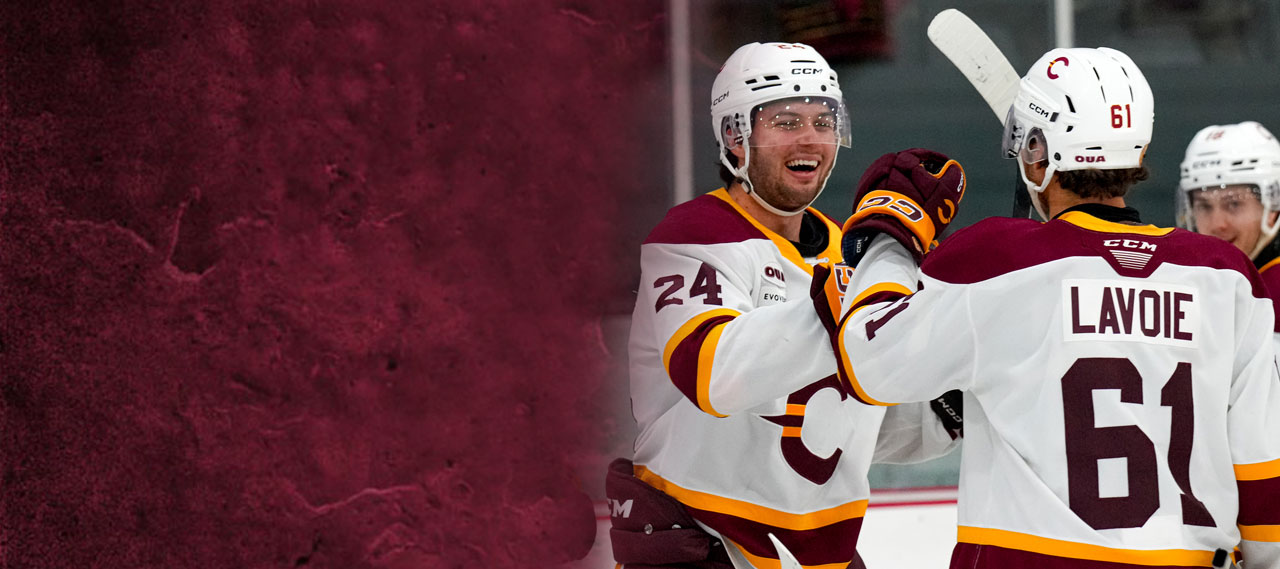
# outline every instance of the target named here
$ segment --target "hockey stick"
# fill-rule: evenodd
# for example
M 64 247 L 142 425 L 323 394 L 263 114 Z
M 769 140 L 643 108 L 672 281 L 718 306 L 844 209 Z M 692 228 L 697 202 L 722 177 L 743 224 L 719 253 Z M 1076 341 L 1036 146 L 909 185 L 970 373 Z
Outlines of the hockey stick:
M 777 551 L 780 563 L 780 569 L 803 569 L 802 566 L 790 551 L 771 533 L 767 535 Z
M 1020 77 L 1004 55 L 981 28 L 963 13 L 956 9 L 946 9 L 936 15 L 930 23 L 927 33 L 930 40 L 953 64 L 967 79 L 991 109 L 1003 126 L 1010 108 L 1017 93 Z M 1025 218 L 1030 214 L 1030 200 L 1019 175 L 1014 194 L 1013 216 Z

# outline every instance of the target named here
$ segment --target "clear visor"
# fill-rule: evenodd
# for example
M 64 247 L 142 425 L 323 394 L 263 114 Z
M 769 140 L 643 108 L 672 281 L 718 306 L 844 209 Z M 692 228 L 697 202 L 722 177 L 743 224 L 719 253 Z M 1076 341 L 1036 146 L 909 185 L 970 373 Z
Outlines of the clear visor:
M 795 97 L 762 104 L 752 109 L 752 131 L 750 143 L 754 147 L 781 146 L 796 144 L 826 144 L 850 147 L 851 143 L 850 125 L 845 105 L 841 100 L 823 97 Z
M 1177 203 L 1176 219 L 1179 226 L 1194 231 L 1212 231 L 1216 226 L 1223 225 L 1255 228 L 1261 226 L 1263 211 L 1260 186 L 1254 184 L 1231 184 L 1210 186 L 1179 191 Z
M 1040 128 L 1033 128 L 1029 131 L 1022 125 L 1017 122 L 1013 115 L 1013 108 L 1011 107 L 1006 118 L 1004 133 L 1002 139 L 1002 157 L 1009 159 L 1020 157 L 1026 164 L 1034 164 L 1046 160 L 1048 156 L 1048 150 L 1046 137 Z

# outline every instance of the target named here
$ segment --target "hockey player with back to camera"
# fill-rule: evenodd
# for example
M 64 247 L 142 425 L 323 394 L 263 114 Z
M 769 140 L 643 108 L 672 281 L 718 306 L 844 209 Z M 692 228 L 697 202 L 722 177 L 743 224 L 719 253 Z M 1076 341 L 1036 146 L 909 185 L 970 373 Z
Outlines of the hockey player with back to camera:
M 1262 125 L 1252 120 L 1236 124 L 1208 126 L 1199 131 L 1188 145 L 1182 165 L 1176 207 L 1178 224 L 1182 227 L 1226 240 L 1250 256 L 1258 269 L 1272 299 L 1274 308 L 1280 311 L 1280 261 L 1280 243 L 1275 237 L 1280 226 L 1280 142 Z M 1280 329 L 1274 337 L 1280 342 Z
M 957 542 L 951 568 L 1125 568 L 1225 566 L 1229 550 L 1239 541 L 1250 569 L 1280 569 L 1280 407 L 1280 384 L 1269 334 L 1274 319 L 1261 279 L 1246 255 L 1223 241 L 1183 230 L 1145 225 L 1124 200 L 1129 187 L 1147 176 L 1142 161 L 1153 130 L 1153 95 L 1142 73 L 1126 55 L 1112 49 L 1054 49 L 1040 58 L 1021 81 L 1006 127 L 1003 150 L 1017 163 L 1037 211 L 1046 221 L 992 217 L 954 233 L 920 264 L 898 232 L 876 233 L 854 273 L 837 339 L 842 370 L 859 400 L 876 406 L 923 400 L 941 390 L 964 390 L 965 442 L 959 485 Z M 846 230 L 857 240 L 862 225 L 855 221 Z
M 834 351 L 828 334 L 840 301 L 837 287 L 816 290 L 816 304 L 810 296 L 815 264 L 840 262 L 840 226 L 810 206 L 825 186 L 841 147 L 851 144 L 847 110 L 835 72 L 811 46 L 789 43 L 751 43 L 733 52 L 716 77 L 711 98 L 712 123 L 720 149 L 726 186 L 672 208 L 641 245 L 641 275 L 629 346 L 632 409 L 639 428 L 633 461 L 615 460 L 605 481 L 612 521 L 611 540 L 615 559 L 626 568 L 777 568 L 782 555 L 769 536 L 779 541 L 804 567 L 862 567 L 855 548 L 869 496 L 868 467 L 873 461 L 914 462 L 942 454 L 954 446 L 954 437 L 927 404 L 906 405 L 887 410 L 858 404 L 837 379 Z M 963 178 L 957 168 L 947 174 L 951 187 Z

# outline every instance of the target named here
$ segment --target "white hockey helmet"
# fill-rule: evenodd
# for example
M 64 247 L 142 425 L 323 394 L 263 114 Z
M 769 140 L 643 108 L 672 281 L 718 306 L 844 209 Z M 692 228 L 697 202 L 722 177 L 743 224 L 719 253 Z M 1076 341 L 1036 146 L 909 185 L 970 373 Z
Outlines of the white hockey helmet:
M 1055 49 L 1043 55 L 1020 81 L 1019 90 L 1009 111 L 1002 146 L 1006 158 L 1020 158 L 1019 168 L 1037 212 L 1048 219 L 1036 195 L 1048 185 L 1055 172 L 1088 169 L 1125 169 L 1140 167 L 1151 139 L 1154 117 L 1152 92 L 1143 74 L 1128 56 L 1114 49 L 1100 47 Z M 1027 178 L 1023 164 L 1043 161 L 1049 162 L 1043 182 L 1036 186 Z
M 1280 211 L 1280 142 L 1262 125 L 1251 120 L 1236 124 L 1208 126 L 1198 132 L 1188 146 L 1181 167 L 1181 175 L 1176 205 L 1178 226 L 1196 231 L 1191 200 L 1192 191 L 1219 189 L 1235 185 L 1248 185 L 1261 203 L 1263 211 L 1260 222 L 1261 234 L 1250 256 L 1255 257 L 1274 239 L 1280 226 L 1280 215 L 1274 221 L 1271 214 Z
M 776 214 L 787 216 L 802 213 L 809 204 L 793 211 L 782 210 L 768 203 L 754 191 L 747 172 L 750 160 L 750 139 L 755 110 L 768 103 L 786 99 L 807 99 L 827 105 L 836 114 L 832 143 L 849 148 L 851 139 L 848 115 L 836 73 L 816 50 L 808 45 L 796 43 L 762 43 L 754 42 L 740 47 L 727 59 L 713 83 L 710 109 L 722 164 L 744 183 L 745 190 L 764 208 Z M 744 157 L 736 167 L 730 159 L 728 150 L 740 147 L 744 149 Z M 825 187 L 825 177 L 814 201 Z

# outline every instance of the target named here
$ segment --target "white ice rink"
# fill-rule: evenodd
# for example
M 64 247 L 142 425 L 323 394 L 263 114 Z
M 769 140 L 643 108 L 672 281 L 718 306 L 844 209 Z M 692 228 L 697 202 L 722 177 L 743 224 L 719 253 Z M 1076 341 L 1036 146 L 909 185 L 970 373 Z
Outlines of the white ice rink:
M 859 539 L 858 549 L 869 569 L 946 569 L 956 537 L 956 489 L 952 487 L 933 487 L 890 490 L 873 490 L 870 504 Z M 608 511 L 602 502 L 597 507 L 597 533 L 595 545 L 588 557 L 568 566 L 573 569 L 613 569 L 615 565 L 610 552 L 608 533 L 609 524 Z

